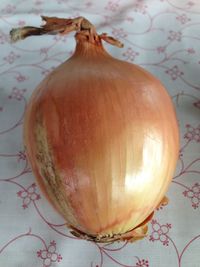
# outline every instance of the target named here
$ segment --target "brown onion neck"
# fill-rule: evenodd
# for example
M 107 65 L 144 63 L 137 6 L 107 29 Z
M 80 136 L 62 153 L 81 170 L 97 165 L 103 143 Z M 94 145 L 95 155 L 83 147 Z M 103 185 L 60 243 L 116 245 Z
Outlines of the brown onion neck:
M 94 41 L 90 41 L 82 32 L 78 32 L 75 36 L 76 42 L 76 48 L 74 54 L 75 55 L 82 55 L 87 57 L 92 55 L 94 58 L 95 56 L 100 57 L 100 55 L 109 55 L 105 49 L 104 48 L 102 42 L 103 41 L 99 38 Z
M 36 27 L 28 26 L 25 27 L 12 29 L 10 32 L 11 41 L 14 42 L 24 39 L 30 36 L 37 35 L 42 35 L 49 34 L 53 35 L 58 34 L 64 35 L 70 32 L 75 31 L 77 32 L 76 39 L 81 40 L 79 39 L 86 40 L 90 43 L 99 46 L 101 45 L 101 40 L 105 41 L 112 45 L 119 47 L 123 47 L 123 44 L 119 41 L 105 33 L 98 35 L 95 28 L 88 20 L 83 17 L 79 17 L 72 19 L 66 19 L 62 18 L 52 17 L 40 16 L 45 23 L 45 24 L 40 27 Z

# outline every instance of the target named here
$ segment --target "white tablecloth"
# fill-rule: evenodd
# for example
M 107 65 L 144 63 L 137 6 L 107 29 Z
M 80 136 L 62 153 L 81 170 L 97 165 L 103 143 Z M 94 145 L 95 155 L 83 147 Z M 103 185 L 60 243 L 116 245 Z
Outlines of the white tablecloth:
M 11 267 L 45 267 L 49 266 L 68 267 L 165 267 L 200 267 L 200 261 L 200 84 L 200 2 L 196 0 L 103 0 L 99 1 L 69 0 L 0 0 L 0 7 L 0 266 Z M 109 245 L 101 245 L 90 242 L 79 240 L 71 236 L 64 224 L 63 220 L 46 201 L 35 182 L 26 158 L 22 142 L 22 128 L 24 111 L 28 100 L 36 85 L 54 68 L 70 56 L 76 45 L 72 33 L 67 36 L 52 36 L 32 37 L 17 43 L 10 43 L 8 34 L 12 27 L 27 25 L 40 25 L 40 14 L 51 16 L 67 17 L 84 16 L 91 20 L 97 27 L 99 33 L 106 32 L 124 42 L 124 48 L 121 49 L 105 44 L 109 52 L 115 57 L 139 64 L 157 76 L 165 85 L 175 104 L 181 132 L 181 145 L 179 161 L 168 195 L 170 201 L 168 205 L 159 209 L 149 225 L 149 237 L 134 244 L 120 243 Z

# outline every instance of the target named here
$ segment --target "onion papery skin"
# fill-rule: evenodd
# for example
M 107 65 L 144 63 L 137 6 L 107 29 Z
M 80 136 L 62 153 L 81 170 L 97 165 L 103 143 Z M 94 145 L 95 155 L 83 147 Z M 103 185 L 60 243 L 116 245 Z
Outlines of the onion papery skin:
M 136 228 L 149 217 L 159 204 L 167 191 L 175 169 L 178 156 L 179 144 L 179 134 L 176 116 L 171 99 L 160 81 L 145 70 L 133 64 L 113 58 L 106 52 L 101 43 L 93 44 L 76 34 L 76 50 L 72 57 L 59 66 L 42 81 L 31 97 L 26 113 L 24 125 L 24 139 L 27 152 L 33 171 L 42 190 L 50 202 L 64 218 L 69 226 L 99 241 L 106 236 L 112 237 L 123 234 Z

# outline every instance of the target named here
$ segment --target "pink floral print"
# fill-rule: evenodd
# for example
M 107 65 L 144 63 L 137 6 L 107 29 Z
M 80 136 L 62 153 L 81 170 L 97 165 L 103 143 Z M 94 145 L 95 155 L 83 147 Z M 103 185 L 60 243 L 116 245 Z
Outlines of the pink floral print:
M 0 44 L 3 44 L 7 42 L 8 40 L 8 36 L 6 34 L 0 33 Z
M 168 40 L 173 41 L 179 41 L 180 43 L 182 36 L 182 34 L 179 30 L 178 32 L 170 30 L 169 33 Z
M 50 244 L 47 249 L 39 250 L 37 253 L 38 257 L 42 259 L 43 261 L 43 267 L 48 267 L 52 266 L 52 263 L 56 262 L 60 262 L 62 260 L 62 256 L 56 252 L 56 243 L 57 242 L 54 241 L 50 242 Z
M 200 100 L 197 101 L 193 103 L 194 107 L 198 108 L 199 110 L 200 108 Z
M 160 46 L 156 48 L 157 52 L 160 54 L 165 52 L 166 51 L 166 47 L 164 46 Z
M 156 241 L 160 241 L 164 246 L 168 246 L 169 244 L 169 239 L 167 233 L 168 235 L 170 228 L 171 230 L 171 224 L 165 224 L 161 225 L 158 221 L 153 219 L 151 223 L 152 227 L 152 231 L 153 230 L 150 236 L 149 240 L 153 242 Z
M 15 99 L 19 101 L 23 99 L 24 95 L 24 93 L 28 90 L 24 89 L 19 89 L 16 87 L 15 86 L 12 90 L 12 93 L 8 96 L 10 100 L 11 99 Z
M 170 69 L 166 70 L 166 72 L 170 77 L 171 75 L 171 79 L 174 80 L 175 80 L 183 75 L 184 75 L 183 70 L 182 72 L 176 64 L 175 66 L 174 66 Z
M 15 13 L 13 12 L 16 10 L 16 6 L 11 4 L 7 4 L 5 7 L 5 8 L 2 9 L 3 12 L 9 14 Z
M 190 199 L 192 204 L 192 206 L 195 210 L 196 209 L 199 207 L 200 201 L 200 185 L 199 183 L 195 183 L 190 189 L 184 191 L 183 194 L 185 197 Z
M 127 51 L 122 54 L 125 59 L 127 60 L 134 61 L 137 56 L 139 55 L 139 53 L 135 51 L 130 47 L 126 50 Z
M 21 74 L 17 75 L 15 78 L 19 83 L 23 82 L 27 79 L 26 76 L 25 76 Z
M 20 55 L 16 54 L 15 52 L 11 51 L 7 56 L 3 58 L 4 60 L 5 61 L 10 64 L 13 64 L 16 60 L 16 59 L 20 58 Z
M 111 11 L 112 12 L 116 12 L 118 9 L 119 5 L 119 1 L 115 1 L 117 0 L 113 1 L 109 1 L 105 8 L 107 10 Z
M 144 259 L 140 260 L 140 258 L 136 264 L 136 267 L 149 267 L 149 261 Z
M 198 144 L 200 141 L 200 125 L 196 127 L 193 127 L 189 124 L 187 124 L 186 127 L 187 132 L 186 133 L 184 136 L 184 138 L 190 141 L 192 141 L 192 140 L 197 142 Z
M 146 14 L 147 8 L 147 4 L 146 6 L 147 1 L 143 0 L 136 0 L 133 5 L 134 11 L 137 12 L 144 14 Z
M 176 17 L 176 21 L 177 19 L 181 24 L 185 24 L 190 21 L 192 20 L 184 13 L 185 14 L 181 14 Z
M 125 29 L 120 28 L 118 29 L 114 29 L 112 32 L 112 33 L 115 38 L 120 38 L 118 39 L 123 38 L 127 37 L 127 35 L 124 30 Z
M 39 200 L 41 198 L 39 194 L 37 193 L 36 192 L 36 184 L 34 183 L 26 189 L 18 191 L 17 193 L 18 197 L 20 197 L 21 198 L 23 203 L 22 206 L 24 209 L 28 208 L 29 204 L 33 201 Z

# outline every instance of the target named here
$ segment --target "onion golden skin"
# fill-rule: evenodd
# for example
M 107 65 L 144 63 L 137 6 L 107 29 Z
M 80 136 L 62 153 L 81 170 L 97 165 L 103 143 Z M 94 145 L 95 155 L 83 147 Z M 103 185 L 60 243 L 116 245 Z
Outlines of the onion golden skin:
M 31 97 L 26 113 L 24 125 L 24 138 L 28 156 L 34 173 L 41 188 L 48 199 L 69 225 L 89 235 L 100 237 L 110 235 L 123 234 L 139 225 L 155 210 L 167 191 L 175 169 L 178 156 L 179 144 L 179 134 L 176 116 L 171 99 L 160 81 L 145 70 L 133 64 L 113 58 L 102 47 L 82 40 L 77 40 L 76 50 L 73 56 L 57 68 L 43 80 Z

